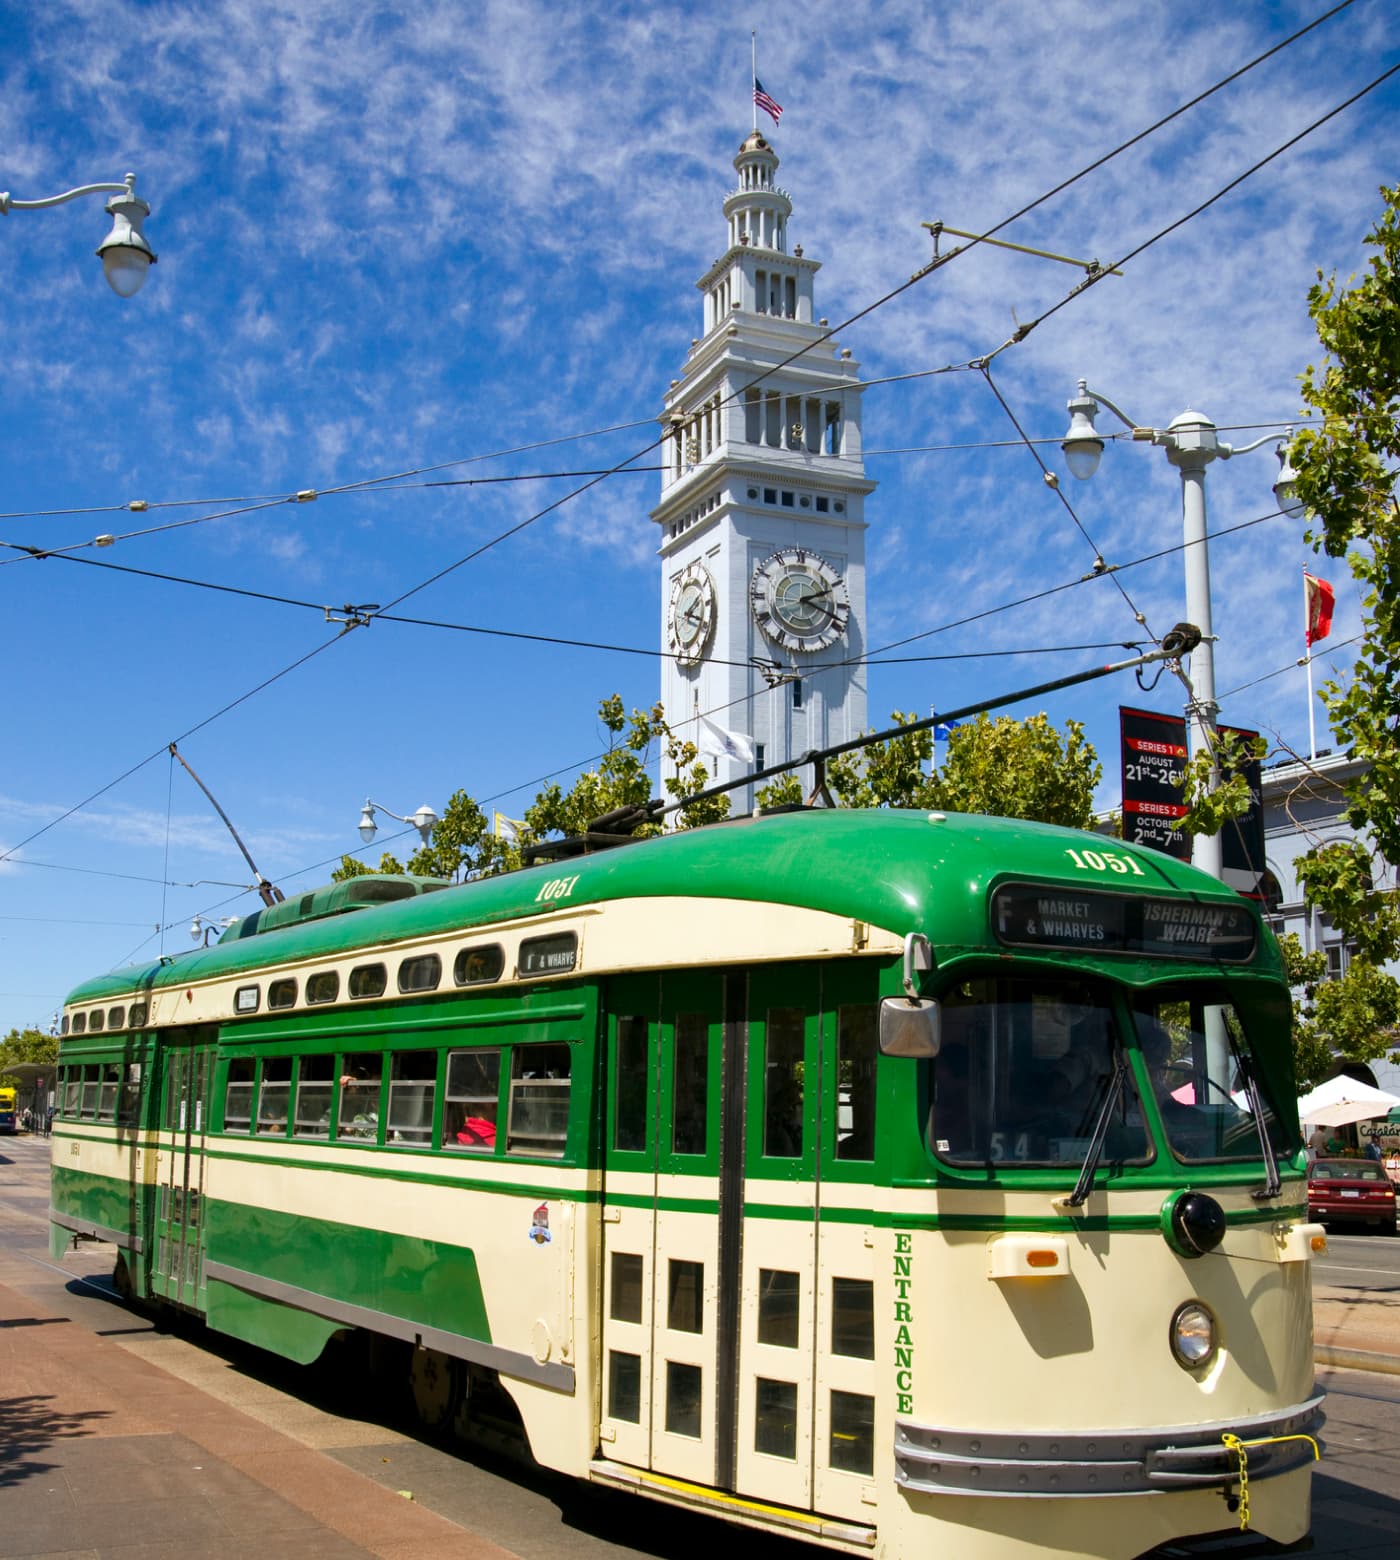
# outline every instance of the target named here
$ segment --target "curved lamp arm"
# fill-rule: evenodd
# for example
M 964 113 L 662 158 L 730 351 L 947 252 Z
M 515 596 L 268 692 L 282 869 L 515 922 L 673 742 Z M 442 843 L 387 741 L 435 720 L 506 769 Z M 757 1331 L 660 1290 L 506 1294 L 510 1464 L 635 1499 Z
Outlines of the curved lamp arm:
M 0 216 L 12 210 L 31 210 L 52 207 L 92 194 L 110 194 L 114 197 L 106 203 L 106 210 L 113 220 L 111 230 L 96 251 L 103 264 L 105 276 L 112 289 L 124 298 L 133 296 L 143 286 L 150 266 L 158 259 L 142 232 L 142 224 L 150 214 L 150 205 L 135 193 L 135 174 L 127 173 L 123 183 L 97 183 L 78 187 L 55 196 L 34 200 L 17 200 L 7 192 L 0 192 Z

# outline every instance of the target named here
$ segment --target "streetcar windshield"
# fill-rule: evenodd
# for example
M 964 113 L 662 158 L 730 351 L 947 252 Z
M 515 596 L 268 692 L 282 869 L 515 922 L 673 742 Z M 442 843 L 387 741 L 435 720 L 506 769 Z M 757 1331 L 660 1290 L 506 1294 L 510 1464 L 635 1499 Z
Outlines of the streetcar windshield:
M 1133 1015 L 1138 1041 L 1158 1111 L 1173 1155 L 1185 1162 L 1260 1159 L 1262 1147 L 1249 1085 L 1252 1070 L 1259 1085 L 1256 1094 L 1270 1142 L 1278 1155 L 1290 1152 L 1289 1136 L 1269 1102 L 1245 1016 L 1229 1001 L 1210 1001 L 1199 991 L 1158 991 L 1138 1001 Z
M 941 1045 L 932 1067 L 932 1096 L 928 1127 L 929 1146 L 941 1158 L 955 1163 L 1082 1166 L 1109 1093 L 1121 1044 L 1107 988 L 1097 983 L 1049 975 L 967 979 L 940 994 Z M 1117 1093 L 1100 1159 L 1103 1163 L 1147 1161 L 1153 1152 L 1133 1082 Z

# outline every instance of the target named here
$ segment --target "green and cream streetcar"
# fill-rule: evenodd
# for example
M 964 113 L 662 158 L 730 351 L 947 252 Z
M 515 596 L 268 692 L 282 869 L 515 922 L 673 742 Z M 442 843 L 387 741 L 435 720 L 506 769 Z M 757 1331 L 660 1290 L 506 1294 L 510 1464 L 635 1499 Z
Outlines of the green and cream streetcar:
M 1251 904 L 1163 854 L 1045 826 L 935 813 L 816 810 L 730 822 L 453 887 L 366 877 L 256 912 L 207 949 L 88 981 L 66 1003 L 51 1208 L 56 1255 L 76 1235 L 115 1242 L 122 1288 L 200 1313 L 211 1327 L 304 1362 L 347 1333 L 399 1341 L 421 1412 L 429 1421 L 513 1403 L 531 1452 L 549 1468 L 848 1551 L 889 1557 L 1134 1556 L 1172 1538 L 1240 1526 L 1289 1542 L 1306 1533 L 1319 1404 L 1312 1372 L 1309 1258 L 1322 1236 L 1308 1221 L 1290 1062 L 1290 1004 L 1276 948 Z

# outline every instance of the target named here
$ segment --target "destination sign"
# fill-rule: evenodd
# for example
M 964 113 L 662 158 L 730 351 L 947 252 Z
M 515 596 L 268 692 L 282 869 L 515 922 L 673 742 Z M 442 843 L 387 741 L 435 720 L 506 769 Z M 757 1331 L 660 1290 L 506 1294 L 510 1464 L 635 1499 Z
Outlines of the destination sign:
M 1017 884 L 997 888 L 992 899 L 992 927 L 999 941 L 1010 946 L 1070 949 L 1093 952 L 1243 962 L 1254 954 L 1256 940 L 1255 921 L 1246 906 L 1173 899 L 1132 897 L 1092 891 Z

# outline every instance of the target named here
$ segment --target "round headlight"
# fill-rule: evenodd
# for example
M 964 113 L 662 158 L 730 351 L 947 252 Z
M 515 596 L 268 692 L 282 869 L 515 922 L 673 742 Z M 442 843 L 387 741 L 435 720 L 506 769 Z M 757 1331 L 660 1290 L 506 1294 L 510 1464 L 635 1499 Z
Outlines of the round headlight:
M 1170 1341 L 1173 1354 L 1179 1365 L 1188 1370 L 1198 1370 L 1208 1365 L 1215 1356 L 1218 1346 L 1217 1324 L 1213 1312 L 1202 1302 L 1194 1300 L 1181 1304 L 1173 1314 L 1170 1330 Z

